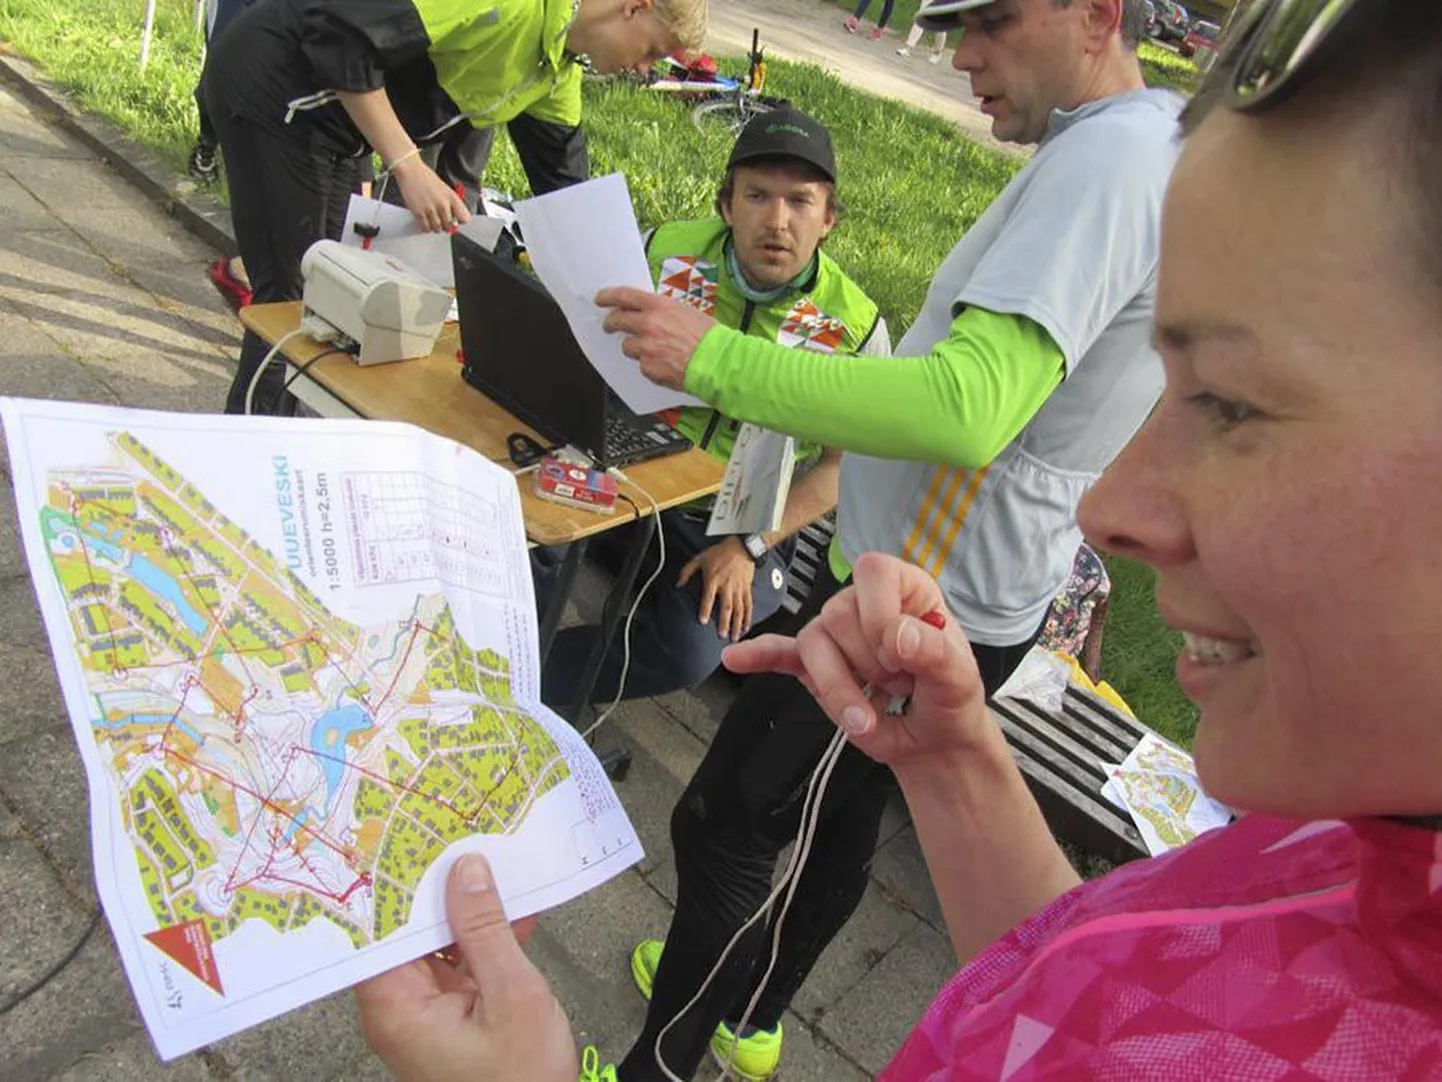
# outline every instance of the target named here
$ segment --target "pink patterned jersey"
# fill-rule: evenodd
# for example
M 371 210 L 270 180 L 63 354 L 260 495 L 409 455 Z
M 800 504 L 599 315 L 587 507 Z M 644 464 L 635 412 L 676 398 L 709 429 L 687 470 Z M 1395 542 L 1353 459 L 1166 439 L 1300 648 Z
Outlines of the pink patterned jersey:
M 979 955 L 946 986 L 878 1082 L 1069 1079 L 1164 1080 L 1168 1082 L 1442 1079 L 1442 833 L 1383 819 L 1306 823 L 1250 816 L 1163 857 L 1130 865 L 1064 895 Z

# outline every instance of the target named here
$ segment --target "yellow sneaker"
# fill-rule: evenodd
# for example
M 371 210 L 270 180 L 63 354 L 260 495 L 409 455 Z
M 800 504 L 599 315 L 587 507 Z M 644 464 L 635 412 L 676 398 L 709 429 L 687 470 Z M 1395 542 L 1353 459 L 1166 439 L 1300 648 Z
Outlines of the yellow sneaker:
M 736 1077 L 747 1082 L 763 1082 L 771 1077 L 779 1068 L 783 1028 L 779 1024 L 773 1032 L 756 1030 L 738 1042 L 733 1031 L 722 1021 L 710 1040 L 710 1050 L 717 1063 Z M 637 988 L 648 1001 L 651 997 L 664 943 L 657 940 L 644 940 L 634 948 L 630 960 L 632 976 Z
M 583 1049 L 580 1074 L 577 1082 L 617 1082 L 615 1067 L 610 1064 L 601 1069 L 599 1053 L 596 1048 L 588 1045 Z
M 739 1040 L 723 1021 L 710 1039 L 710 1049 L 716 1062 L 733 1076 L 748 1082 L 764 1082 L 778 1071 L 780 1063 L 783 1029 L 779 1023 L 774 1031 L 753 1030 L 751 1034 Z
M 633 980 L 644 998 L 649 1001 L 651 999 L 655 976 L 664 945 L 662 941 L 654 940 L 644 940 L 634 948 L 630 958 L 630 963 Z

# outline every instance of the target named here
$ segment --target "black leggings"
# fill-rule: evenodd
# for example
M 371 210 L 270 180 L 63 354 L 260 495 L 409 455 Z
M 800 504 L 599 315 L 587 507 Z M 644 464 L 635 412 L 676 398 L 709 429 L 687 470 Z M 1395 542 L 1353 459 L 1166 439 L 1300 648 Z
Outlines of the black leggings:
M 340 239 L 350 198 L 359 178 L 360 160 L 341 155 L 309 140 L 309 125 L 301 119 L 284 136 L 241 117 L 229 105 L 216 80 L 205 79 L 206 109 L 222 150 L 229 189 L 233 227 L 239 251 L 257 303 L 300 299 L 302 291 L 301 257 L 316 239 Z M 249 330 L 242 341 L 238 371 L 227 398 L 225 413 L 244 413 L 247 387 L 271 347 Z M 295 399 L 284 390 L 284 364 L 274 361 L 258 383 L 252 409 L 257 414 L 294 414 Z
M 770 893 L 779 852 L 795 839 L 808 780 L 836 729 L 805 689 L 793 678 L 769 675 L 750 678 L 727 713 L 700 766 L 672 813 L 671 830 L 678 876 L 677 903 L 643 1031 L 617 1071 L 622 1082 L 663 1079 L 653 1052 L 658 1034 L 694 995 L 730 940 Z M 812 848 L 783 927 L 777 961 L 750 1021 L 759 1028 L 773 1029 L 827 945 L 855 911 L 865 890 L 887 796 L 893 784 L 890 772 L 847 744 L 826 788 Z M 709 1039 L 720 1020 L 738 1024 L 769 958 L 772 932 L 769 922 L 759 922 L 739 942 L 704 997 L 668 1034 L 661 1050 L 668 1068 L 681 1078 L 690 1078 L 704 1057 Z M 1029 649 L 1033 640 L 1007 647 L 973 647 L 988 695 L 1001 685 Z M 823 562 L 815 587 L 792 625 L 794 630 L 810 619 L 839 587 Z

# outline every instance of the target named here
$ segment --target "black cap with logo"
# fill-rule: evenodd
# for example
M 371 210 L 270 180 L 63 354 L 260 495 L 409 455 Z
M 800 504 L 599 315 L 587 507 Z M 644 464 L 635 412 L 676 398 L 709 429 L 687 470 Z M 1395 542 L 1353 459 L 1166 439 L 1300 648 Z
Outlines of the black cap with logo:
M 789 105 L 758 115 L 749 122 L 738 137 L 727 165 L 728 169 L 762 159 L 791 158 L 800 160 L 816 168 L 833 184 L 836 180 L 836 163 L 829 130 L 815 119 Z

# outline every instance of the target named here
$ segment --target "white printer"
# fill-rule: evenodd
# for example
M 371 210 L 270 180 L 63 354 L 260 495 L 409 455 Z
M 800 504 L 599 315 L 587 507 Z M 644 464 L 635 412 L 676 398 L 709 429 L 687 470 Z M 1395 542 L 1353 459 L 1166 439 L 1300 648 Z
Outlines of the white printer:
M 389 255 L 322 239 L 306 250 L 301 267 L 304 278 L 302 328 L 314 338 L 359 347 L 358 364 L 367 365 L 426 356 L 431 350 L 453 304 L 450 295 Z

